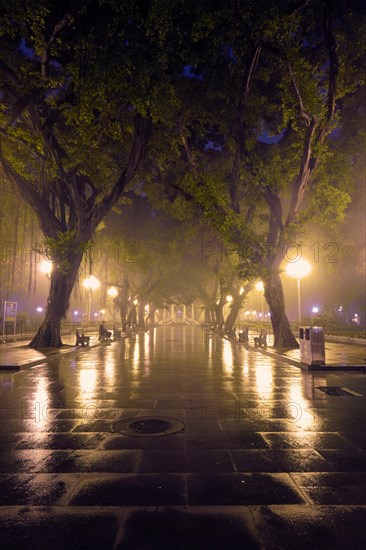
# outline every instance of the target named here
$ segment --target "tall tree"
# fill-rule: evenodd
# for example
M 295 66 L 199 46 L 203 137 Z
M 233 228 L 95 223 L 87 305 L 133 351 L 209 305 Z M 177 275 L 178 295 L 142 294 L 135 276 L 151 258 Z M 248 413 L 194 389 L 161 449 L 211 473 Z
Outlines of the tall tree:
M 329 153 L 329 147 L 345 97 L 355 92 L 364 82 L 365 53 L 364 40 L 365 19 L 363 9 L 357 2 L 347 5 L 330 1 L 278 2 L 240 0 L 234 3 L 213 1 L 197 8 L 192 26 L 189 71 L 177 94 L 179 98 L 175 126 L 176 138 L 181 140 L 181 158 L 189 168 L 189 173 L 173 178 L 170 165 L 164 166 L 169 192 L 179 194 L 197 205 L 199 210 L 226 239 L 236 247 L 242 259 L 240 272 L 244 279 L 261 275 L 270 312 L 276 347 L 298 347 L 287 320 L 280 272 L 288 249 L 296 239 L 301 223 L 301 214 L 309 201 L 316 199 L 318 206 L 339 212 L 347 206 L 349 198 L 339 178 L 318 177 L 322 163 Z
M 19 0 L 11 3 L 1 0 L 2 25 L 0 39 L 1 111 L 0 115 L 1 139 L 0 160 L 5 175 L 35 211 L 45 238 L 45 246 L 54 264 L 45 319 L 31 343 L 31 347 L 61 346 L 60 324 L 69 306 L 69 301 L 84 251 L 96 228 L 118 200 L 135 175 L 148 138 L 150 124 L 149 109 L 154 107 L 154 76 L 161 62 L 144 26 L 149 12 L 131 0 L 118 7 L 114 2 L 49 2 L 41 0 Z

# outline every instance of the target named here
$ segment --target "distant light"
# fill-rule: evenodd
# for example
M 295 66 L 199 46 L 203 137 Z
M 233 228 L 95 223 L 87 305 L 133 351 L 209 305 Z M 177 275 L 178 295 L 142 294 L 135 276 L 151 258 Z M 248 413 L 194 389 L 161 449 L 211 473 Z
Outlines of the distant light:
M 43 308 L 42 307 L 38 307 L 37 306 L 36 311 L 40 313 L 43 312 Z
M 315 313 L 319 313 L 319 307 L 315 306 L 312 308 L 312 313 L 317 314 Z
M 39 268 L 41 272 L 45 275 L 49 277 L 51 274 L 52 273 L 53 265 L 52 261 L 43 259 L 41 262 Z
M 343 307 L 341 305 L 338 309 L 338 311 L 343 311 Z
M 134 305 L 138 305 L 138 299 L 137 298 L 133 301 Z
M 357 312 L 356 314 L 355 312 L 354 317 L 357 318 L 358 316 Z
M 241 296 L 244 292 L 244 289 L 241 285 L 239 293 Z
M 101 309 L 99 313 L 102 315 L 105 315 L 105 309 Z
M 98 315 L 98 313 L 94 313 L 94 317 L 97 317 Z
M 262 281 L 258 281 L 260 282 L 257 282 L 255 286 L 256 290 L 263 292 L 264 290 L 264 286 Z
M 227 295 L 226 297 L 226 301 L 230 303 L 233 302 L 233 297 L 231 295 Z
M 114 287 L 113 286 L 111 287 L 107 290 L 107 293 L 110 297 L 115 298 L 118 294 L 118 290 Z
M 78 315 L 79 312 L 76 310 L 74 310 L 73 314 L 76 315 Z
M 99 280 L 93 275 L 89 276 L 91 277 L 85 279 L 83 282 L 83 286 L 88 289 L 93 290 L 95 290 L 99 288 L 100 284 Z

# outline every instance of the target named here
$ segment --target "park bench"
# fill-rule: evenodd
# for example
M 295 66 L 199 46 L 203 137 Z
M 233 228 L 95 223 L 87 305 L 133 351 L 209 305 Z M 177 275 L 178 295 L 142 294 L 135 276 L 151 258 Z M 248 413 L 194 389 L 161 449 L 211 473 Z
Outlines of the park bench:
M 218 334 L 221 335 L 223 334 L 223 324 L 221 323 L 209 322 L 204 324 L 204 328 L 205 328 L 207 334 L 210 335 Z
M 101 341 L 105 341 L 110 340 L 111 336 L 112 336 L 112 332 L 107 330 L 104 326 L 101 325 L 99 328 L 99 333 L 98 340 Z
M 249 326 L 244 326 L 242 332 L 239 333 L 239 342 L 246 343 L 248 343 L 249 339 Z
M 122 331 L 118 329 L 118 327 L 117 326 L 113 326 L 113 337 L 114 341 L 120 340 L 122 336 Z
M 258 336 L 254 338 L 254 341 L 255 347 L 262 347 L 266 348 L 267 346 L 267 331 L 264 329 L 260 329 L 259 335 Z
M 87 346 L 89 345 L 90 337 L 85 335 L 84 333 L 84 329 L 82 328 L 77 328 L 75 333 L 76 335 L 76 344 L 74 345 L 79 346 L 79 345 L 83 346 Z

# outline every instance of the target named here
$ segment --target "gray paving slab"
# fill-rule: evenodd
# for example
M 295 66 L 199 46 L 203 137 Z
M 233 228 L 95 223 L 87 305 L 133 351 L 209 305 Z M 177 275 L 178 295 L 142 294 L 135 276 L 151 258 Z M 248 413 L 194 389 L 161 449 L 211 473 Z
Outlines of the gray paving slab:
M 366 537 L 366 441 L 364 427 L 366 412 L 366 375 L 361 372 L 304 372 L 273 354 L 269 356 L 218 337 L 205 339 L 200 328 L 172 326 L 141 334 L 135 339 L 44 356 L 35 364 L 31 349 L 28 362 L 18 372 L 4 371 L 0 372 L 0 532 L 1 548 L 101 548 L 106 549 L 237 548 L 363 548 Z M 151 434 L 130 436 L 116 432 L 116 422 L 121 419 L 136 422 L 148 416 L 154 419 L 171 418 L 184 423 L 184 431 L 170 435 Z M 326 395 L 321 387 L 347 388 L 353 394 L 347 397 Z M 8 346 L 8 352 L 16 363 L 19 346 Z

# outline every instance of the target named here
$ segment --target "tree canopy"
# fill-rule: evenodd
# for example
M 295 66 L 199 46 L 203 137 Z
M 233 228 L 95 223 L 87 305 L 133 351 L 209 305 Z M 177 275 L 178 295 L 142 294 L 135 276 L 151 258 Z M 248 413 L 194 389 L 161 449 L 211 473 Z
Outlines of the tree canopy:
M 238 276 L 246 281 L 259 276 L 263 279 L 277 346 L 296 346 L 287 318 L 280 274 L 286 250 L 310 224 L 341 220 L 350 199 L 341 151 L 337 148 L 337 132 L 348 102 L 365 84 L 365 14 L 361 2 L 269 0 L 208 0 L 203 3 L 181 0 L 126 1 L 100 0 L 55 2 L 47 0 L 1 0 L 0 63 L 1 89 L 0 127 L 1 137 L 0 160 L 5 179 L 15 186 L 37 215 L 54 268 L 45 321 L 31 346 L 61 345 L 59 331 L 85 250 L 98 226 L 132 184 L 182 219 L 199 218 L 239 252 Z

